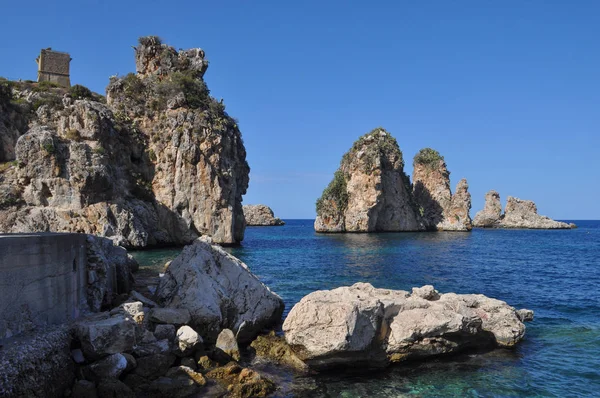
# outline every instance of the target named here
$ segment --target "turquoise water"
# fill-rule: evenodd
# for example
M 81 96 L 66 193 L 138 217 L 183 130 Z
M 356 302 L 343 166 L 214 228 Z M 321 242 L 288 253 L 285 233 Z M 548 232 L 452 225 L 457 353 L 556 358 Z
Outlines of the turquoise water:
M 305 377 L 282 373 L 273 375 L 283 386 L 280 396 L 329 397 L 507 397 L 515 396 L 554 397 L 600 396 L 600 221 L 575 221 L 581 228 L 561 231 L 527 230 L 475 230 L 470 233 L 445 232 L 325 235 L 313 233 L 312 220 L 287 220 L 284 227 L 248 227 L 242 247 L 227 249 L 244 261 L 259 278 L 285 299 L 286 312 L 303 296 L 315 290 L 328 289 L 361 281 L 369 282 L 378 287 L 409 290 L 413 286 L 432 284 L 441 292 L 480 293 L 503 300 L 518 308 L 528 308 L 535 311 L 535 321 L 528 323 L 526 339 L 515 350 L 496 350 L 486 353 L 468 353 L 453 357 L 393 367 L 386 370 L 321 374 Z M 142 265 L 161 270 L 164 262 L 177 255 L 178 250 L 169 249 L 134 253 Z

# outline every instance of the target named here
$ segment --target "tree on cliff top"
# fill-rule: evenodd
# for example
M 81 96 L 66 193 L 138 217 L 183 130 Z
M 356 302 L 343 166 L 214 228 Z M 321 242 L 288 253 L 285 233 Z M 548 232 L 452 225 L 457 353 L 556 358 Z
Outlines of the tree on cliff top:
M 430 148 L 424 148 L 419 151 L 415 156 L 413 160 L 413 166 L 422 165 L 427 166 L 432 168 L 437 167 L 440 161 L 444 161 L 444 157 L 440 155 L 440 154 L 437 150 Z

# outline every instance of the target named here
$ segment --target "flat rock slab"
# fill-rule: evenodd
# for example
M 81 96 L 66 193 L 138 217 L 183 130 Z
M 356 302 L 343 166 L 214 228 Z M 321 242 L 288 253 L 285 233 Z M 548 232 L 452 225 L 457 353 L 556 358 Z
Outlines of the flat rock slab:
M 174 324 L 181 325 L 189 323 L 191 318 L 189 310 L 185 309 L 167 308 L 153 308 L 150 312 L 150 319 L 152 322 L 164 324 Z

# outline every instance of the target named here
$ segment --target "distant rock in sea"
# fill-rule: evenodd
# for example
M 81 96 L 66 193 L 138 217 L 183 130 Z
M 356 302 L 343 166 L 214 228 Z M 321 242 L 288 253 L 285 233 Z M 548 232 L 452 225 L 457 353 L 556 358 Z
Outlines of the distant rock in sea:
M 529 310 L 517 310 L 506 303 L 480 294 L 440 294 L 430 285 L 412 289 L 412 293 L 400 290 L 378 289 L 367 283 L 358 283 L 348 287 L 313 292 L 303 298 L 292 308 L 283 325 L 285 338 L 300 360 L 304 361 L 309 367 L 317 370 L 345 366 L 386 366 L 392 363 L 438 356 L 475 348 L 500 347 L 512 347 L 521 341 L 526 333 L 523 322 L 533 320 L 533 312 Z
M 450 175 L 443 157 L 436 150 L 429 148 L 421 149 L 414 158 L 413 165 L 413 194 L 423 220 L 428 229 L 433 229 L 451 231 L 468 231 L 472 229 L 471 219 L 469 213 L 471 206 L 471 197 L 466 179 L 461 179 L 457 185 L 453 196 L 450 187 Z
M 404 171 L 403 155 L 396 140 L 384 128 L 376 128 L 358 139 L 344 156 L 332 180 L 316 203 L 317 215 L 314 226 L 316 232 L 361 232 L 446 230 L 453 231 L 467 231 L 471 229 L 471 220 L 469 214 L 471 200 L 466 180 L 462 180 L 457 184 L 456 192 L 453 196 L 450 189 L 449 173 L 443 158 L 437 151 L 427 148 L 420 151 L 414 159 L 414 187 Z
M 108 237 L 121 246 L 139 248 L 162 244 L 183 244 L 191 242 L 200 235 L 210 235 L 217 244 L 235 244 L 243 240 L 245 224 L 241 201 L 248 185 L 249 173 L 245 150 L 237 122 L 226 113 L 223 103 L 211 97 L 203 77 L 208 65 L 202 49 L 179 50 L 162 43 L 156 36 L 141 37 L 135 50 L 136 72 L 121 77 L 111 76 L 106 99 L 81 86 L 74 86 L 69 90 L 47 83 L 0 81 L 0 163 L 0 207 L 0 232 L 82 232 Z
M 565 229 L 576 228 L 575 224 L 569 224 L 552 220 L 548 217 L 537 214 L 537 207 L 533 201 L 523 200 L 510 196 L 507 198 L 507 202 L 504 214 L 501 214 L 501 206 L 499 193 L 493 190 L 486 193 L 484 209 L 478 212 L 475 217 L 473 223 L 474 227 L 489 228 L 513 228 L 536 229 Z
M 248 226 L 281 226 L 286 223 L 279 218 L 274 216 L 272 209 L 265 205 L 259 204 L 255 205 L 243 205 L 243 211 L 247 227 Z

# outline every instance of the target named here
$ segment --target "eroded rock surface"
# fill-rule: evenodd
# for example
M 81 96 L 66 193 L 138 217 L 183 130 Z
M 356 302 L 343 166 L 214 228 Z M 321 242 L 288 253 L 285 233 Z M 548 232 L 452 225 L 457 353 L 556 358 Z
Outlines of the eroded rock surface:
M 108 237 L 121 246 L 138 248 L 161 244 L 187 244 L 200 235 L 211 235 L 216 243 L 233 244 L 242 241 L 245 227 L 241 199 L 247 188 L 249 169 L 238 125 L 225 111 L 224 105 L 210 96 L 203 77 L 208 64 L 201 49 L 177 50 L 152 38 L 142 38 L 135 49 L 137 74 L 111 78 L 105 104 L 96 96 L 81 98 L 58 88 L 50 88 L 33 83 L 11 83 L 9 95 L 3 90 L 0 97 L 0 167 L 0 232 L 81 232 Z
M 412 195 L 412 190 L 409 177 L 403 172 L 404 162 L 402 154 L 395 139 L 385 129 L 377 128 L 357 140 L 351 149 L 343 157 L 339 168 L 336 172 L 333 179 L 317 202 L 317 217 L 314 225 L 316 232 L 362 232 L 385 231 L 409 231 L 424 230 L 425 226 L 421 223 Z
M 190 324 L 202 337 L 211 341 L 215 341 L 220 331 L 225 328 L 231 329 L 239 342 L 249 342 L 262 329 L 278 321 L 283 311 L 284 305 L 280 297 L 272 292 L 253 275 L 245 264 L 219 247 L 211 244 L 210 239 L 202 237 L 196 240 L 193 244 L 186 247 L 183 251 L 170 265 L 161 279 L 156 293 L 159 304 L 172 308 L 189 310 L 191 317 Z
M 461 179 L 457 185 L 453 196 L 450 187 L 450 175 L 443 157 L 437 151 L 430 148 L 424 148 L 416 155 L 413 162 L 413 194 L 423 221 L 428 229 L 452 231 L 468 231 L 472 229 L 472 223 L 469 213 L 471 206 L 471 197 L 468 191 L 468 185 L 466 179 Z
M 256 205 L 244 205 L 243 210 L 247 226 L 280 226 L 286 224 L 279 218 L 274 216 L 273 210 L 267 206 L 260 204 Z
M 501 214 L 500 195 L 495 191 L 491 190 L 486 194 L 484 209 L 477 213 L 474 220 L 474 226 L 486 228 L 514 228 L 537 229 L 567 229 L 576 228 L 575 224 L 570 224 L 553 220 L 548 217 L 537 214 L 537 207 L 533 201 L 523 200 L 510 196 L 507 198 L 507 202 L 504 213 L 505 214 Z
M 340 366 L 355 366 L 358 362 L 373 366 L 384 366 L 390 363 L 457 352 L 466 348 L 487 347 L 512 347 L 524 338 L 525 327 L 521 319 L 530 320 L 529 312 L 518 312 L 512 307 L 502 301 L 475 294 L 461 295 L 452 293 L 440 294 L 430 286 L 414 289 L 412 294 L 406 291 L 378 289 L 367 283 L 358 283 L 353 286 L 314 292 L 306 296 L 292 308 L 283 325 L 286 340 L 299 357 L 309 366 L 316 369 Z

